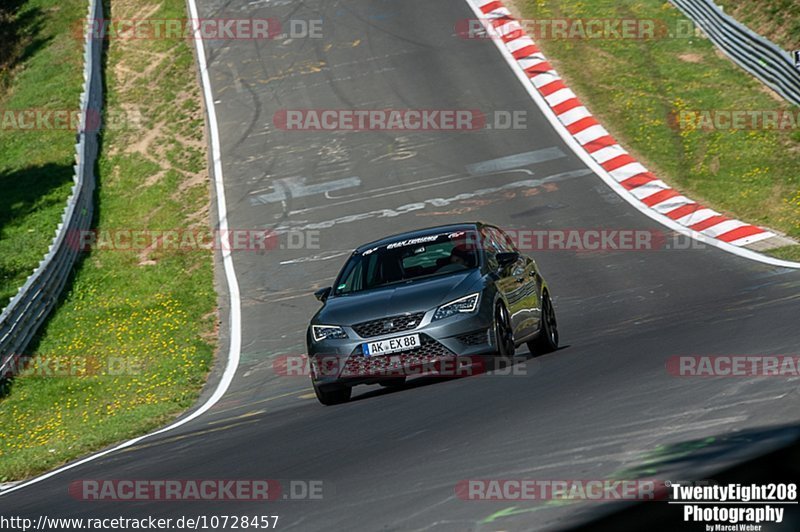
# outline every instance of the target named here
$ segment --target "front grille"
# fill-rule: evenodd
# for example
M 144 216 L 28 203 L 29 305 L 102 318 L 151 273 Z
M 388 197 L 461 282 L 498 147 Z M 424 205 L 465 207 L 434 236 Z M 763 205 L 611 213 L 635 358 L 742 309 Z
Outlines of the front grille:
M 457 337 L 459 341 L 466 345 L 472 346 L 484 344 L 488 343 L 488 335 L 486 330 L 479 331 L 465 334 Z
M 400 315 L 363 322 L 353 326 L 353 328 L 359 336 L 366 338 L 410 330 L 418 326 L 424 315 L 424 311 L 419 313 Z
M 453 352 L 437 341 L 426 335 L 422 334 L 420 338 L 421 346 L 415 349 L 392 354 L 368 357 L 363 355 L 360 346 L 355 349 L 345 364 L 341 377 L 397 376 L 407 375 L 406 369 L 423 367 L 445 358 L 454 356 Z

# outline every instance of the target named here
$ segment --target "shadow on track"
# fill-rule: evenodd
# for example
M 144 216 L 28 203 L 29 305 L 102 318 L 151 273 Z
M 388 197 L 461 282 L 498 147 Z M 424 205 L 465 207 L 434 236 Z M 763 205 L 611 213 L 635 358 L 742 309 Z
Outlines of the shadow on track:
M 671 471 L 696 471 L 710 463 L 739 463 L 713 475 L 713 482 L 720 485 L 734 484 L 766 486 L 770 484 L 795 483 L 800 476 L 800 426 L 784 425 L 758 428 L 677 443 L 661 447 L 651 456 L 645 457 L 645 464 L 626 470 L 625 478 L 652 478 L 653 469 L 667 473 Z M 646 530 L 681 530 L 693 525 L 699 530 L 703 523 L 687 523 L 683 521 L 683 511 L 678 505 L 650 501 L 634 504 L 573 529 L 575 530 L 620 532 Z M 800 507 L 796 504 L 772 504 L 785 510 L 783 522 L 774 527 L 766 522 L 763 529 L 776 530 L 800 530 Z M 757 445 L 777 449 L 748 460 L 740 462 Z M 671 480 L 710 480 L 697 478 L 676 478 L 672 475 Z
M 490 375 L 494 372 L 513 372 L 523 364 L 531 361 L 535 362 L 546 356 L 557 355 L 559 351 L 566 349 L 571 346 L 567 345 L 558 348 L 555 352 L 535 355 L 528 352 L 523 355 L 515 355 L 513 360 L 509 363 L 499 358 L 490 356 L 482 357 L 483 364 L 473 371 L 455 375 L 422 375 L 409 380 L 403 384 L 379 389 L 374 389 L 353 397 L 350 402 L 358 401 L 402 392 L 450 381 L 485 375 Z

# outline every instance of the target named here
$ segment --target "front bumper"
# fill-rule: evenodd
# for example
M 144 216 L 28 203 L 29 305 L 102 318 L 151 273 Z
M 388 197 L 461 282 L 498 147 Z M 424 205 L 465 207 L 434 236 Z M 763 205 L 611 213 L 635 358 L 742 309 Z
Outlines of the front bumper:
M 311 378 L 317 386 L 367 384 L 394 377 L 414 376 L 431 373 L 461 375 L 469 374 L 465 368 L 484 355 L 494 352 L 495 344 L 492 326 L 493 315 L 480 308 L 477 313 L 454 316 L 431 322 L 434 310 L 427 311 L 417 327 L 387 334 L 365 337 L 359 336 L 352 327 L 343 327 L 348 335 L 347 339 L 315 341 L 308 339 L 308 351 L 311 369 Z M 418 333 L 422 345 L 415 349 L 377 356 L 364 356 L 361 345 L 370 342 L 403 336 Z

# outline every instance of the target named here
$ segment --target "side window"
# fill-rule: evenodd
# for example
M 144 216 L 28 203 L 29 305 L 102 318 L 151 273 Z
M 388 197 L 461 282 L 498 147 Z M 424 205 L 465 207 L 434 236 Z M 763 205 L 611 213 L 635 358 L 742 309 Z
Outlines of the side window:
M 366 288 L 370 288 L 378 284 L 380 281 L 378 274 L 378 265 L 377 254 L 373 252 L 369 257 L 365 257 L 362 262 L 367 262 L 366 270 L 365 281 Z
M 496 230 L 500 237 L 503 244 L 504 251 L 511 252 L 518 251 L 512 238 L 505 232 L 498 229 Z
M 481 231 L 481 245 L 488 257 L 489 256 L 493 256 L 496 254 L 496 250 L 493 244 L 488 228 L 482 228 Z
M 351 259 L 356 261 L 351 269 L 344 275 L 339 284 L 335 289 L 335 294 L 344 294 L 360 290 L 362 289 L 363 275 L 363 258 Z
M 490 227 L 487 232 L 492 246 L 495 250 L 495 253 L 514 251 L 513 244 L 507 236 L 496 228 Z
M 496 270 L 499 266 L 495 258 L 497 253 L 502 251 L 499 243 L 491 228 L 485 227 L 481 229 L 481 236 L 482 246 L 485 252 L 488 265 L 490 270 Z

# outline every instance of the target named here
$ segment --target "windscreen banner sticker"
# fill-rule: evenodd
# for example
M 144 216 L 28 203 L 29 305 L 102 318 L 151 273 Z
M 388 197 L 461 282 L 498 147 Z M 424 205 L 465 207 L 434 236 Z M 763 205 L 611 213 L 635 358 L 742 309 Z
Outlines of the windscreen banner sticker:
M 410 239 L 391 243 L 386 246 L 386 249 L 394 249 L 399 247 L 403 247 L 410 246 L 423 243 L 433 242 L 437 240 L 441 235 L 432 235 Z

